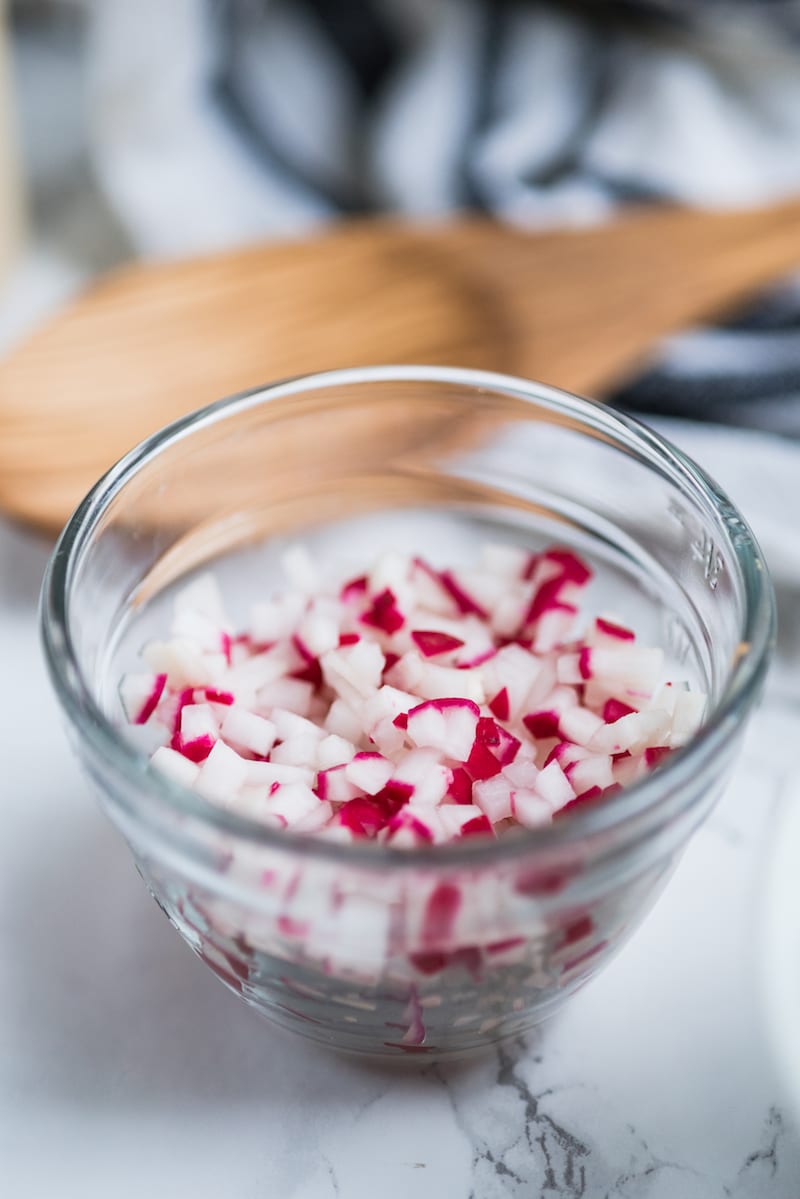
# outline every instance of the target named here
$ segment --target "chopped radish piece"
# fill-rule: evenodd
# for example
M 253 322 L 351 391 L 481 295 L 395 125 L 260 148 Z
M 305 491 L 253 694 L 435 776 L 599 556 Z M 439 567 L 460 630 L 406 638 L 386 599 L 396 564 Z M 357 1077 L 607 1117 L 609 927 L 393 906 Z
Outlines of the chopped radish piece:
M 512 792 L 512 802 L 511 807 L 514 818 L 526 828 L 537 828 L 551 823 L 552 817 L 552 805 L 540 795 L 532 791 L 519 789 Z
M 324 725 L 329 732 L 357 744 L 362 735 L 362 725 L 357 712 L 341 699 L 336 699 L 332 704 L 325 718 Z
M 265 802 L 266 809 L 271 815 L 281 817 L 287 827 L 294 827 L 306 818 L 317 812 L 320 804 L 320 800 L 309 787 L 301 783 L 280 784 Z
M 412 630 L 411 637 L 424 657 L 429 658 L 452 652 L 464 646 L 464 640 L 447 633 L 434 630 Z
M 492 778 L 476 782 L 473 787 L 474 803 L 491 822 L 496 823 L 512 816 L 511 790 L 507 779 L 500 774 Z
M 358 752 L 344 769 L 347 779 L 362 791 L 369 795 L 374 795 L 382 790 L 392 777 L 394 770 L 394 764 L 378 753 L 368 752 Z
M 345 803 L 357 797 L 359 793 L 359 788 L 355 783 L 351 782 L 346 773 L 346 765 L 342 764 L 319 771 L 316 785 L 319 798 L 336 803 Z
M 670 739 L 670 745 L 675 746 L 680 746 L 686 743 L 698 728 L 703 718 L 705 706 L 705 697 L 697 692 L 685 691 L 679 691 L 676 697 Z
M 405 618 L 397 606 L 396 598 L 393 592 L 387 588 L 375 597 L 370 608 L 361 615 L 362 622 L 390 635 L 395 633 L 405 625 Z
M 237 791 L 241 788 L 248 776 L 248 763 L 222 741 L 217 741 L 201 766 L 193 788 L 206 798 L 216 802 L 232 804 Z
M 236 706 L 229 708 L 219 729 L 219 735 L 236 749 L 246 749 L 264 759 L 274 744 L 278 733 L 274 724 L 263 717 Z
M 316 763 L 319 769 L 323 770 L 335 766 L 348 764 L 356 753 L 356 747 L 352 742 L 340 736 L 332 734 L 320 741 L 317 748 Z
M 567 777 L 558 762 L 553 760 L 540 771 L 535 782 L 536 793 L 550 804 L 552 809 L 556 809 L 564 805 L 575 797 L 575 793 Z
M 315 736 L 299 735 L 282 742 L 273 749 L 270 754 L 270 761 L 275 764 L 284 765 L 303 766 L 308 763 L 315 761 L 319 739 Z
M 168 677 L 167 673 L 151 674 L 129 674 L 124 677 L 120 685 L 120 697 L 127 720 L 132 724 L 142 725 L 148 721 L 155 711 L 163 693 Z
M 150 762 L 163 773 L 182 786 L 192 787 L 196 780 L 199 773 L 199 766 L 186 757 L 167 746 L 160 746 L 154 753 Z
M 464 761 L 471 751 L 480 717 L 478 706 L 470 700 L 449 698 L 429 701 L 413 708 L 408 712 L 407 729 L 409 737 L 416 746 L 440 750 L 445 757 Z
M 451 770 L 440 762 L 438 753 L 431 749 L 416 749 L 404 755 L 396 766 L 392 781 L 409 786 L 417 804 L 434 805 L 442 801 L 447 794 L 451 781 Z

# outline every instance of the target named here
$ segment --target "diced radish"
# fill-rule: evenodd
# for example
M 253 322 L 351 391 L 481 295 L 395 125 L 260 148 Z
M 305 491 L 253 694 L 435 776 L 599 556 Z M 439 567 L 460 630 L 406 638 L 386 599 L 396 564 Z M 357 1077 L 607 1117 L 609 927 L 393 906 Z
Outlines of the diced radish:
M 439 750 L 445 757 L 463 761 L 468 757 L 474 741 L 480 713 L 476 704 L 466 699 L 445 698 L 430 701 L 412 708 L 408 713 L 407 729 L 410 740 L 418 747 L 428 747 Z
M 407 713 L 418 704 L 418 696 L 386 684 L 360 705 L 359 714 L 365 730 L 369 733 L 376 724 L 387 717 L 393 719 L 400 714 Z
M 299 735 L 282 742 L 274 747 L 270 754 L 270 759 L 274 764 L 301 766 L 315 761 L 319 740 L 318 736 Z
M 621 717 L 612 723 L 604 725 L 594 734 L 589 743 L 589 748 L 593 751 L 601 753 L 619 753 L 627 750 L 634 754 L 642 752 L 647 745 L 661 745 L 669 735 L 670 721 L 667 713 L 654 710 L 639 711 Z
M 386 590 L 392 591 L 401 603 L 405 602 L 409 593 L 409 585 L 412 568 L 411 560 L 405 555 L 392 551 L 387 551 L 380 555 L 368 575 L 368 591 L 375 596 Z
M 633 630 L 614 616 L 599 615 L 580 636 L 575 618 L 592 570 L 572 550 L 557 546 L 534 553 L 514 546 L 487 547 L 480 568 L 437 568 L 392 550 L 342 587 L 324 587 L 316 564 L 301 545 L 283 555 L 292 586 L 253 608 L 249 629 L 232 634 L 214 580 L 198 578 L 176 599 L 173 638 L 148 645 L 142 654 L 152 673 L 124 677 L 119 691 L 128 721 L 140 724 L 153 717 L 166 732 L 152 762 L 177 781 L 268 826 L 295 829 L 346 843 L 367 838 L 399 848 L 504 832 L 512 825 L 534 828 L 604 799 L 650 770 L 691 736 L 702 719 L 706 698 L 682 684 L 661 681 L 663 651 L 637 646 Z M 314 919 L 297 911 L 298 896 L 285 914 L 305 954 L 312 943 L 329 967 L 344 894 L 340 879 L 325 905 L 313 896 Z M 452 960 L 476 972 L 483 962 L 482 940 L 469 947 L 421 944 L 413 917 L 408 951 L 422 973 L 437 972 Z M 461 890 L 442 883 L 423 903 L 424 940 L 453 900 L 453 918 L 461 905 Z M 244 880 L 263 871 L 245 845 L 231 851 L 230 871 Z M 475 935 L 505 944 L 495 927 L 497 906 L 490 903 Z M 251 944 L 275 953 L 275 939 L 254 917 Z M 356 936 L 341 961 L 363 960 Z M 300 870 L 291 885 L 311 897 Z M 399 901 L 393 885 L 387 903 Z M 226 915 L 233 936 L 238 924 Z
M 679 691 L 676 697 L 673 721 L 669 741 L 673 747 L 684 745 L 699 727 L 703 719 L 705 707 L 705 697 L 701 692 Z
M 495 777 L 480 781 L 476 781 L 473 787 L 474 803 L 488 818 L 493 824 L 512 816 L 511 797 L 511 790 L 507 778 L 500 774 Z M 458 810 L 469 810 L 458 805 Z
M 607 700 L 603 706 L 602 717 L 603 721 L 610 725 L 624 716 L 634 713 L 635 709 L 629 705 L 619 700 L 612 697 Z
M 298 766 L 258 761 L 246 761 L 246 781 L 247 785 L 271 787 L 276 783 L 280 784 L 296 782 L 300 782 L 310 785 L 314 778 L 314 771 L 305 766 Z
M 278 786 L 265 802 L 265 807 L 272 815 L 280 817 L 286 822 L 287 827 L 295 827 L 306 818 L 317 813 L 320 804 L 320 800 L 309 787 L 301 783 L 285 783 Z
M 219 736 L 220 726 L 211 705 L 204 703 L 202 704 L 188 704 L 182 708 L 180 716 L 180 729 L 183 740 L 189 741 L 206 736 L 211 736 L 214 740 Z
M 482 808 L 472 804 L 460 805 L 456 804 L 450 805 L 445 804 L 440 806 L 436 811 L 447 839 L 453 839 L 460 836 L 465 826 L 487 814 Z M 481 784 L 485 787 L 490 784 Z
M 318 769 L 323 770 L 339 765 L 346 765 L 356 755 L 356 747 L 352 742 L 340 736 L 331 734 L 320 741 L 317 747 L 316 762 Z
M 584 678 L 598 679 L 614 693 L 621 685 L 626 691 L 649 695 L 656 689 L 663 664 L 663 651 L 659 649 L 649 649 L 620 643 L 620 648 L 611 649 L 602 647 L 587 649 Z
M 127 720 L 132 724 L 144 725 L 154 713 L 163 694 L 168 677 L 166 673 L 134 673 L 125 675 L 120 684 L 120 697 Z
M 647 767 L 652 769 L 659 765 L 672 751 L 670 747 L 666 746 L 660 746 L 656 747 L 649 747 L 644 750 L 644 760 Z
M 534 643 L 534 650 L 540 654 L 545 654 L 562 645 L 570 636 L 578 609 L 574 605 L 563 603 L 551 605 L 536 621 L 536 633 Z
M 367 576 L 361 575 L 350 579 L 344 583 L 340 591 L 340 599 L 344 602 L 349 603 L 362 601 L 368 589 L 368 581 Z
M 239 750 L 248 751 L 263 757 L 269 753 L 275 743 L 277 732 L 273 722 L 243 708 L 233 706 L 228 708 L 219 730 L 221 737 Z
M 392 777 L 395 765 L 380 754 L 369 752 L 358 752 L 345 768 L 346 778 L 362 791 L 369 795 L 374 795 L 383 789 Z
M 186 609 L 175 614 L 171 626 L 172 636 L 193 643 L 204 652 L 222 652 L 228 655 L 229 642 L 227 633 L 221 629 L 218 623 L 194 609 Z
M 308 810 L 307 814 L 297 819 L 292 826 L 295 831 L 305 833 L 318 833 L 332 820 L 334 815 L 332 805 L 326 801 L 319 800 L 314 808 Z
M 500 720 L 508 720 L 510 715 L 510 707 L 507 687 L 503 687 L 489 702 L 488 706 L 495 717 Z
M 488 835 L 492 836 L 496 835 L 492 825 L 488 818 L 484 814 L 474 818 L 463 825 L 461 831 L 461 837 L 473 836 L 477 835 L 482 836 Z
M 519 789 L 512 792 L 510 810 L 516 820 L 526 828 L 536 828 L 551 823 L 553 807 L 550 802 L 535 792 L 530 790 Z
M 170 742 L 170 747 L 192 762 L 198 764 L 206 760 L 217 742 L 211 734 L 205 734 L 188 740 L 183 738 L 180 732 L 176 730 Z
M 495 634 L 500 637 L 513 637 L 519 630 L 522 622 L 521 615 L 528 607 L 531 597 L 529 588 L 509 588 L 509 589 L 499 600 L 490 614 L 490 627 Z
M 362 733 L 362 726 L 361 721 L 353 708 L 342 699 L 338 699 L 331 705 L 324 722 L 325 728 L 332 734 L 356 744 L 360 741 Z
M 559 721 L 559 728 L 560 736 L 580 745 L 585 746 L 589 744 L 596 733 L 605 726 L 602 719 L 587 709 L 579 706 L 567 708 L 562 712 Z
M 378 690 L 382 682 L 382 674 L 385 660 L 380 648 L 377 644 L 363 640 L 353 645 L 329 651 L 320 658 L 325 682 L 344 700 L 354 706 Z
M 468 773 L 463 767 L 454 767 L 451 772 L 451 778 L 447 794 L 459 805 L 468 805 L 472 803 L 473 782 Z
M 540 771 L 536 779 L 535 786 L 536 793 L 542 798 L 546 800 L 554 810 L 564 805 L 575 797 L 575 792 L 561 767 L 557 761 L 553 760 Z
M 414 802 L 421 805 L 436 805 L 446 796 L 451 780 L 451 771 L 440 762 L 438 752 L 430 749 L 415 749 L 405 754 L 395 768 L 393 781 L 408 784 L 413 788 Z
M 336 803 L 345 803 L 357 797 L 359 793 L 359 788 L 347 778 L 345 763 L 318 771 L 316 785 L 318 794 L 321 799 Z
M 391 819 L 387 827 L 387 843 L 396 848 L 403 846 L 409 847 L 441 841 L 450 835 L 443 818 L 446 808 L 420 807 L 409 803 L 400 809 Z
M 454 572 L 446 570 L 439 573 L 439 579 L 442 585 L 454 602 L 459 612 L 463 615 L 473 614 L 484 620 L 488 619 L 488 613 L 465 588 L 456 576 Z
M 407 719 L 405 716 L 399 716 L 393 720 L 385 717 L 372 727 L 369 737 L 370 742 L 385 756 L 394 756 L 406 746 L 406 737 L 400 721 Z
M 193 788 L 206 798 L 230 806 L 234 801 L 237 793 L 248 777 L 248 763 L 222 741 L 217 741 L 210 753 L 201 766 Z
M 391 817 L 384 806 L 375 797 L 354 797 L 344 804 L 338 814 L 338 821 L 359 837 L 374 839 L 383 829 L 388 827 Z
M 386 680 L 394 688 L 416 695 L 418 683 L 421 677 L 424 666 L 424 662 L 420 654 L 415 651 L 409 651 L 401 656 L 386 672 Z
M 302 621 L 298 627 L 296 636 L 300 642 L 306 649 L 311 657 L 318 658 L 324 653 L 339 646 L 340 631 L 338 623 L 332 614 L 312 610 Z
M 317 724 L 293 711 L 276 707 L 272 709 L 270 718 L 275 728 L 277 737 L 283 741 L 304 737 L 317 742 L 321 741 L 326 733 Z
M 524 703 L 542 672 L 543 666 L 542 661 L 519 645 L 511 644 L 500 649 L 497 654 L 480 668 L 480 673 L 487 696 L 494 696 L 502 690 L 506 692 L 510 718 L 516 719 L 520 714 Z M 501 719 L 508 719 L 499 713 L 494 713 Z
M 390 636 L 398 632 L 405 625 L 405 618 L 398 606 L 394 592 L 387 588 L 375 596 L 369 608 L 361 614 L 360 618 L 362 622 Z
M 157 674 L 166 674 L 172 688 L 214 686 L 223 675 L 227 666 L 225 655 L 221 653 L 214 654 L 201 652 L 193 643 L 176 638 L 168 642 L 153 641 L 143 649 L 142 656 L 147 665 Z
M 597 617 L 594 623 L 594 632 L 593 643 L 608 645 L 621 642 L 632 642 L 636 639 L 634 632 L 618 622 L 609 618 Z
M 615 781 L 612 769 L 612 758 L 607 755 L 590 755 L 570 766 L 566 772 L 571 786 L 578 796 L 596 786 L 600 791 L 611 786 Z
M 251 610 L 249 629 L 253 643 L 258 646 L 265 646 L 290 637 L 301 619 L 306 609 L 307 597 L 300 592 L 287 592 L 268 601 L 256 604 Z
M 536 765 L 532 761 L 518 759 L 503 768 L 502 774 L 508 785 L 516 789 L 532 789 L 540 772 Z
M 199 766 L 167 746 L 160 746 L 154 753 L 150 762 L 159 770 L 180 785 L 190 787 L 194 785 L 200 770 Z
M 450 594 L 442 584 L 438 572 L 424 560 L 420 558 L 415 558 L 412 564 L 411 579 L 414 589 L 417 607 L 432 612 L 447 616 L 458 614 L 458 608 Z
M 590 751 L 586 748 L 565 740 L 555 744 L 549 752 L 543 765 L 548 765 L 554 759 L 565 772 L 577 762 L 582 760 L 590 755 Z
M 455 696 L 470 700 L 477 704 L 483 704 L 486 699 L 479 669 L 454 669 L 425 661 L 422 666 L 415 684 L 415 689 L 420 696 L 426 699 L 443 699 Z

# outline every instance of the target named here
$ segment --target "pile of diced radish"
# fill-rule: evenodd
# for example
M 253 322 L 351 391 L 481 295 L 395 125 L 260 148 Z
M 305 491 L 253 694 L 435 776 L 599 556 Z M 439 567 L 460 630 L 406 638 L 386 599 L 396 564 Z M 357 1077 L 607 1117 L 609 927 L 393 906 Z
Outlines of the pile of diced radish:
M 288 588 L 253 606 L 246 630 L 236 633 L 226 618 L 218 588 L 211 575 L 200 576 L 177 596 L 170 639 L 149 643 L 142 652 L 149 673 L 127 674 L 119 687 L 125 712 L 131 724 L 157 723 L 164 735 L 151 760 L 163 773 L 213 802 L 268 825 L 340 840 L 370 839 L 396 847 L 411 847 L 546 825 L 635 781 L 691 736 L 703 718 L 704 696 L 684 683 L 663 680 L 663 651 L 638 645 L 633 631 L 614 616 L 580 617 L 579 602 L 592 577 L 592 569 L 571 550 L 553 547 L 537 554 L 509 545 L 488 545 L 474 569 L 438 569 L 425 561 L 389 551 L 368 572 L 334 587 L 325 585 L 305 548 L 296 545 L 283 555 Z

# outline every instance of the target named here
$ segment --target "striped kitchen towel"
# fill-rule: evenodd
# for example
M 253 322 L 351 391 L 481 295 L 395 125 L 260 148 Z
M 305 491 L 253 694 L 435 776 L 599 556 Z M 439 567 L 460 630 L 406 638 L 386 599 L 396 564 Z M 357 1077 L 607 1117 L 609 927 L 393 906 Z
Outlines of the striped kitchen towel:
M 338 216 L 391 210 L 421 217 L 470 206 L 526 226 L 602 220 L 622 202 L 671 200 L 700 205 L 754 204 L 800 193 L 800 4 L 792 0 L 603 0 L 529 4 L 519 0 L 169 0 L 106 0 L 91 7 L 91 144 L 98 176 L 133 242 L 142 253 L 190 253 L 261 237 L 303 232 Z M 617 398 L 630 407 L 800 433 L 800 284 L 790 283 L 727 326 L 689 332 L 666 343 L 655 367 Z

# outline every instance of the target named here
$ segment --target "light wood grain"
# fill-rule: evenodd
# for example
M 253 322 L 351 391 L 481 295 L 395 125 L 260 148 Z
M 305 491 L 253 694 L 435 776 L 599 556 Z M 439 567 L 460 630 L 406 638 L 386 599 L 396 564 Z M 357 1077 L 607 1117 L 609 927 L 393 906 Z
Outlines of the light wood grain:
M 345 224 L 317 237 L 194 260 L 130 266 L 98 283 L 0 362 L 0 508 L 50 530 L 58 527 L 101 472 L 138 440 L 174 418 L 218 398 L 279 378 L 321 369 L 386 362 L 424 362 L 488 368 L 533 377 L 581 393 L 599 394 L 637 368 L 660 336 L 729 307 L 800 262 L 800 205 L 792 203 L 769 210 L 720 214 L 669 209 L 638 211 L 602 228 L 524 234 L 481 219 L 460 219 L 436 226 L 413 226 L 383 219 Z

